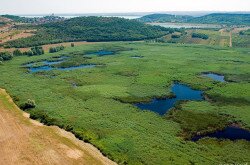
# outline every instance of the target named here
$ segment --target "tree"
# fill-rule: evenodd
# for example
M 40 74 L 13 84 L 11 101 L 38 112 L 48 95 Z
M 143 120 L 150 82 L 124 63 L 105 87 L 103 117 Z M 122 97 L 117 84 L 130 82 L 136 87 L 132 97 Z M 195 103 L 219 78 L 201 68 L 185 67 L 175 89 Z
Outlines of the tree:
M 74 47 L 75 46 L 74 43 L 71 43 L 71 47 Z
M 21 109 L 25 110 L 33 108 L 37 107 L 36 106 L 35 101 L 30 99 L 28 99 L 25 103 L 20 106 L 21 108 Z
M 13 54 L 12 54 L 9 52 L 0 52 L 0 57 L 2 60 L 0 61 L 4 61 L 11 60 L 13 58 Z
M 24 54 L 18 49 L 17 49 L 13 51 L 13 55 L 16 56 L 22 56 Z

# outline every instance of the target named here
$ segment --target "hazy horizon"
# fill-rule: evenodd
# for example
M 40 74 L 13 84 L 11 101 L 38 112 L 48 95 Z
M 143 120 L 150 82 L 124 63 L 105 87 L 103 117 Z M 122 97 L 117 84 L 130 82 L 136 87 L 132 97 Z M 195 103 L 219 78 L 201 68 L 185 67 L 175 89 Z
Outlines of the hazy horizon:
M 152 1 L 146 0 L 139 0 L 135 1 L 131 0 L 122 0 L 118 1 L 114 0 L 107 0 L 103 1 L 99 0 L 94 0 L 90 1 L 84 0 L 55 0 L 51 1 L 47 0 L 40 1 L 42 0 L 24 0 L 22 4 L 17 0 L 10 0 L 6 1 L 0 1 L 0 14 L 6 14 L 29 15 L 34 14 L 34 15 L 55 13 L 56 14 L 91 14 L 130 13 L 143 13 L 176 12 L 250 12 L 250 0 L 198 0 L 200 1 L 194 0 L 177 0 L 173 1 L 169 0 L 156 0 Z

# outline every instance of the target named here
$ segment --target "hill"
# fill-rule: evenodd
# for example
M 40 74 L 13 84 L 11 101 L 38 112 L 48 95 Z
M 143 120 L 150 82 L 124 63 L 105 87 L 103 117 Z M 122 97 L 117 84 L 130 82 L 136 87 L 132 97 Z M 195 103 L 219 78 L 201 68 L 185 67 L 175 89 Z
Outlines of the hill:
M 173 32 L 173 29 L 169 29 L 157 26 L 146 25 L 142 23 L 135 20 L 130 20 L 121 18 L 107 17 L 78 17 L 55 23 L 42 24 L 34 28 L 38 29 L 36 35 L 31 37 L 14 41 L 9 42 L 4 46 L 9 47 L 28 47 L 38 45 L 48 44 L 53 43 L 67 42 L 78 41 L 96 41 L 94 42 L 103 41 L 134 41 L 138 40 L 151 39 L 163 36 L 169 33 Z
M 150 14 L 152 15 L 147 15 L 140 18 L 138 20 L 142 22 L 161 22 L 159 23 L 166 22 L 185 22 L 190 19 L 194 17 L 191 16 L 179 15 L 163 14 Z
M 203 16 L 198 17 L 184 16 L 180 15 L 178 16 L 166 14 L 157 14 L 147 15 L 138 19 L 140 21 L 149 23 L 152 22 L 171 22 L 188 23 L 192 23 L 211 24 L 216 24 L 235 25 L 250 25 L 250 14 L 238 14 L 220 13 L 213 13 L 215 14 L 211 14 Z
M 234 25 L 250 25 L 250 14 L 235 14 L 217 13 L 213 13 L 215 14 L 211 14 L 199 17 L 194 18 L 188 21 L 188 22 L 195 23 L 215 24 L 219 24 Z

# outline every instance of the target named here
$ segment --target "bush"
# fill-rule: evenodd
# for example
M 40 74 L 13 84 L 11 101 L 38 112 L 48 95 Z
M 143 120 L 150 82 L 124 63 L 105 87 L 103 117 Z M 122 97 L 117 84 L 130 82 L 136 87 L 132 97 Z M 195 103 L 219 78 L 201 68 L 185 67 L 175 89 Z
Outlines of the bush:
M 74 43 L 71 43 L 71 47 L 74 47 L 75 46 Z
M 198 38 L 205 39 L 205 40 L 209 38 L 209 36 L 205 34 L 201 33 L 193 33 L 192 36 L 192 38 Z
M 31 50 L 28 51 L 23 53 L 23 55 L 33 56 L 40 55 L 44 54 L 44 51 L 42 47 L 36 46 L 37 47 L 32 47 Z
M 21 104 L 20 108 L 24 110 L 31 109 L 36 107 L 35 101 L 30 99 L 29 99 L 23 104 Z
M 173 34 L 171 37 L 172 38 L 180 38 L 180 35 Z
M 22 56 L 24 54 L 18 49 L 17 49 L 13 51 L 13 55 L 16 56 Z
M 49 49 L 49 53 L 53 53 L 58 52 L 62 50 L 64 50 L 65 47 L 62 45 L 57 47 L 52 47 Z
M 56 125 L 57 122 L 56 119 L 50 117 L 44 112 L 40 110 L 32 110 L 34 111 L 30 111 L 30 118 L 36 120 L 40 120 L 40 122 L 44 123 L 44 124 L 49 126 L 52 125 Z
M 4 61 L 11 60 L 13 58 L 13 54 L 12 54 L 9 52 L 0 52 L 0 61 Z

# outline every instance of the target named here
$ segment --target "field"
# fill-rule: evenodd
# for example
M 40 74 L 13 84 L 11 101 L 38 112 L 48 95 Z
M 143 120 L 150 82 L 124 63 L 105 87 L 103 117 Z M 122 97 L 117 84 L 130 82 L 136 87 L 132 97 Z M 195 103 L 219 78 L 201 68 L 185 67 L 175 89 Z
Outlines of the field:
M 9 95 L 2 89 L 0 89 L 0 143 L 1 147 L 0 149 L 1 155 L 0 160 L 0 164 L 6 164 L 10 165 L 19 164 L 36 164 L 40 165 L 53 164 L 83 164 L 105 164 L 109 165 L 114 163 L 102 155 L 97 149 L 90 145 L 86 143 L 82 142 L 78 140 L 71 134 L 59 128 L 54 126 L 50 127 L 45 126 L 38 122 L 27 118 L 29 115 L 21 111 L 13 102 Z
M 232 48 L 211 46 L 170 44 L 162 43 L 111 42 L 80 45 L 73 48 L 68 47 L 63 51 L 52 54 L 47 53 L 43 55 L 30 57 L 24 56 L 17 57 L 0 65 L 0 87 L 7 89 L 19 106 L 29 99 L 35 100 L 37 107 L 27 111 L 40 120 L 45 120 L 44 115 L 49 124 L 55 124 L 71 131 L 79 138 L 96 146 L 105 155 L 119 164 L 201 164 L 238 163 L 250 162 L 250 143 L 244 140 L 235 141 L 210 139 L 202 139 L 196 143 L 185 139 L 199 132 L 206 132 L 208 127 L 212 130 L 218 129 L 232 123 L 236 123 L 246 129 L 250 129 L 250 118 L 249 114 L 250 104 L 249 82 L 250 68 L 250 50 L 246 48 Z M 170 88 L 173 81 L 178 81 L 194 88 L 204 90 L 206 95 L 209 99 L 205 101 L 184 102 L 164 116 L 160 116 L 152 112 L 139 110 L 131 103 L 137 101 L 145 101 L 155 97 L 165 97 L 171 95 Z M 44 59 L 53 60 L 52 56 L 69 56 L 68 60 L 58 65 L 61 67 L 72 66 L 78 66 L 82 64 L 96 64 L 96 67 L 67 71 L 54 70 L 30 74 L 23 64 Z M 201 76 L 201 72 L 213 72 L 225 75 L 227 83 L 216 82 L 208 78 Z M 103 56 L 92 55 L 88 54 L 99 50 L 115 51 L 115 55 Z M 133 56 L 141 56 L 144 58 L 130 58 Z M 190 116 L 195 116 L 190 123 Z M 214 126 L 213 122 L 218 123 Z M 199 127 L 195 126 L 200 123 Z
M 181 36 L 178 38 L 172 38 L 172 34 L 168 35 L 165 36 L 164 39 L 166 42 L 177 43 L 196 44 L 211 45 L 225 47 L 229 47 L 230 45 L 230 31 L 228 31 L 224 29 L 219 30 L 215 29 L 189 29 L 183 34 L 178 33 L 174 33 Z M 209 37 L 208 39 L 194 38 L 192 38 L 192 34 L 194 33 L 200 33 L 208 35 Z

